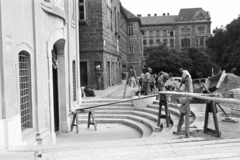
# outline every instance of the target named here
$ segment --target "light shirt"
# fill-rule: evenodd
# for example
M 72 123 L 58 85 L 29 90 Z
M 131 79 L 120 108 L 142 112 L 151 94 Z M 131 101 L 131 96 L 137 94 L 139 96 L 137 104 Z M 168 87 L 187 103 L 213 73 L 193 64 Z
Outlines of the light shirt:
M 189 79 L 190 77 L 191 79 L 191 76 L 189 72 L 187 70 L 183 70 L 182 77 L 183 81 L 185 79 L 188 74 Z

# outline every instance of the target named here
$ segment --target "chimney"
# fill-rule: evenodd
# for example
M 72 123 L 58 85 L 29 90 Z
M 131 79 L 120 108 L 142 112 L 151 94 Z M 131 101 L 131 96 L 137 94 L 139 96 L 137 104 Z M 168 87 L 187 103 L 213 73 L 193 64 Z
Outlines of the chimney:
M 148 17 L 152 16 L 150 15 L 152 14 L 148 14 Z
M 138 14 L 137 17 L 141 17 L 141 14 Z
M 168 16 L 171 14 L 167 13 Z
M 163 13 L 163 17 L 164 16 L 167 14 Z
M 157 16 L 157 14 L 154 14 L 154 16 Z

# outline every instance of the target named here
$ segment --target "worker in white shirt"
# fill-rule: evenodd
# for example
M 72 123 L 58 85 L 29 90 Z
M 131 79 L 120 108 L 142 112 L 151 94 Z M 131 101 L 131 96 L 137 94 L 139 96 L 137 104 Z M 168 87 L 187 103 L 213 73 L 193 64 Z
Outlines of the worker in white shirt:
M 185 91 L 191 93 L 193 93 L 192 79 L 190 74 L 187 70 L 183 70 L 183 68 L 179 68 L 179 71 L 182 75 L 182 80 L 180 85 L 179 88 L 183 85 L 181 84 L 185 84 Z

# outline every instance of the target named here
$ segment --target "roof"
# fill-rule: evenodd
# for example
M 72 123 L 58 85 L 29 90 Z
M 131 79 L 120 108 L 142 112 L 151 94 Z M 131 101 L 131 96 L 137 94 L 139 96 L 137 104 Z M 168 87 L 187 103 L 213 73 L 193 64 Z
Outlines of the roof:
M 143 25 L 154 24 L 163 24 L 174 23 L 176 19 L 178 16 L 176 15 L 168 15 L 164 16 L 154 16 L 144 17 L 140 17 L 141 21 Z
M 123 7 L 124 10 L 128 18 L 139 18 L 136 16 L 125 8 Z
M 201 8 L 187 8 L 185 9 L 181 9 L 178 16 L 179 16 L 178 21 L 188 21 L 192 20 L 194 16 L 197 11 L 203 11 L 203 9 Z

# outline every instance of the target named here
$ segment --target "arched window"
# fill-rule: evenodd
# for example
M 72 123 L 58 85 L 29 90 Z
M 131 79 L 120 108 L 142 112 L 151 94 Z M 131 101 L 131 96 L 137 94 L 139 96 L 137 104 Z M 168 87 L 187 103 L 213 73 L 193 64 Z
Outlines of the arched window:
M 20 93 L 20 102 L 21 120 L 21 127 L 22 131 L 23 131 L 29 128 L 32 128 L 32 111 L 31 92 L 31 69 L 30 60 L 30 56 L 27 52 L 23 51 L 19 53 L 19 75 Z
M 76 101 L 77 99 L 76 86 L 76 65 L 75 60 L 73 60 L 72 65 L 72 71 L 73 85 L 73 101 Z

